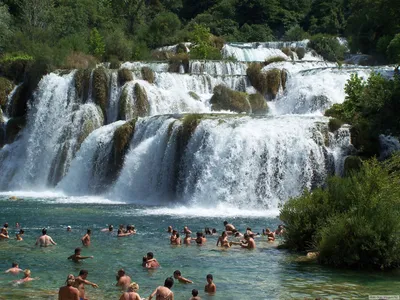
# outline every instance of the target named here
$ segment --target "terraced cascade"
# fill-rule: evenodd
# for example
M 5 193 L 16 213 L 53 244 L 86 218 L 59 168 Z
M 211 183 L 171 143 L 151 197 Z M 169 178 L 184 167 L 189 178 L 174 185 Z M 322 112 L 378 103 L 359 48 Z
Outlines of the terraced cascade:
M 344 65 L 339 68 L 336 64 L 325 62 L 307 46 L 305 41 L 282 43 L 233 43 L 225 45 L 222 51 L 227 61 L 173 60 L 156 62 L 125 62 L 117 69 L 111 69 L 105 64 L 94 69 L 59 71 L 44 76 L 28 103 L 28 115 L 13 118 L 10 112 L 18 98 L 18 84 L 3 100 L 0 139 L 0 190 L 58 190 L 69 195 L 106 195 L 110 199 L 150 205 L 177 203 L 207 207 L 216 203 L 227 204 L 231 207 L 261 207 L 266 210 L 275 209 L 289 198 L 322 185 L 329 174 L 342 173 L 345 158 L 352 153 L 349 129 L 346 125 L 329 130 L 329 119 L 322 116 L 325 110 L 333 105 L 344 101 L 344 85 L 352 73 L 368 78 L 372 68 Z M 390 68 L 383 67 L 375 70 L 391 77 Z M 272 55 L 281 57 L 266 62 Z

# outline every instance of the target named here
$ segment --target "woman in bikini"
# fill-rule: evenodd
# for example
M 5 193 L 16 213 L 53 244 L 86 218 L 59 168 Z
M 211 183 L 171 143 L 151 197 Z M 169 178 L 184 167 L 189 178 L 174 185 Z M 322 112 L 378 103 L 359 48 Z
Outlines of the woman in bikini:
M 160 286 L 149 296 L 148 300 L 150 300 L 155 296 L 156 296 L 156 300 L 174 300 L 174 295 L 172 291 L 170 290 L 172 287 L 174 283 L 174 281 L 172 277 L 168 277 L 165 281 L 164 286 Z

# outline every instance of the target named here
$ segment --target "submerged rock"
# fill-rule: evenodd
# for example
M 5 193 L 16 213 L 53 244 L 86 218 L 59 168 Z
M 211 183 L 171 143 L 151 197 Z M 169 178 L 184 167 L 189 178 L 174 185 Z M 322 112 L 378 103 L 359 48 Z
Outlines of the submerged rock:
M 24 117 L 19 117 L 15 118 L 12 118 L 7 122 L 6 127 L 6 131 L 5 144 L 10 144 L 15 141 L 16 138 L 20 131 L 25 127 L 26 123 L 26 121 Z
M 210 101 L 212 110 L 230 110 L 239 113 L 245 112 L 250 114 L 251 110 L 250 104 L 247 98 L 247 94 L 246 93 L 234 91 L 222 85 L 219 85 L 214 88 L 214 93 Z
M 190 97 L 194 99 L 195 100 L 200 101 L 201 99 L 195 92 L 191 91 L 188 92 L 188 93 Z

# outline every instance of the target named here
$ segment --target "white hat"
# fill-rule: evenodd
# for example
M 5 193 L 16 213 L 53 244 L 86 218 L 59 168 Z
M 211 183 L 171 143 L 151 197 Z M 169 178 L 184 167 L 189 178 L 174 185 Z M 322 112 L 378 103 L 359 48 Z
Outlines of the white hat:
M 67 229 L 71 229 L 71 226 L 67 226 Z

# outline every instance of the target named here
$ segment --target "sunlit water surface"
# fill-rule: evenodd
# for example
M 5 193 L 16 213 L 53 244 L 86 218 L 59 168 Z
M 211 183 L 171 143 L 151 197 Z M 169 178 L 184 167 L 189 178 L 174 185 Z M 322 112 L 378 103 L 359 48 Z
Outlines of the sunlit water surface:
M 176 283 L 173 288 L 175 299 L 189 299 L 192 288 L 198 288 L 203 299 L 310 299 L 316 298 L 367 299 L 369 294 L 400 295 L 400 288 L 398 284 L 399 273 L 364 272 L 347 270 L 335 270 L 312 263 L 299 261 L 299 255 L 276 249 L 277 244 L 266 243 L 265 238 L 256 239 L 257 249 L 253 251 L 235 248 L 224 250 L 216 248 L 217 236 L 210 236 L 205 246 L 170 246 L 166 229 L 168 225 L 181 229 L 186 225 L 194 231 L 202 230 L 205 226 L 222 230 L 225 218 L 243 231 L 249 225 L 256 233 L 267 227 L 275 228 L 279 223 L 275 212 L 247 211 L 240 215 L 240 211 L 225 208 L 211 209 L 186 208 L 178 207 L 174 209 L 140 207 L 130 204 L 113 204 L 108 200 L 93 198 L 76 199 L 49 194 L 20 194 L 18 200 L 10 200 L 11 193 L 2 193 L 0 197 L 0 222 L 9 222 L 12 239 L 8 241 L 0 241 L 0 270 L 7 270 L 15 260 L 23 269 L 29 268 L 38 280 L 18 285 L 12 281 L 23 276 L 0 275 L 0 299 L 57 299 L 58 288 L 63 285 L 68 273 L 78 274 L 80 269 L 87 269 L 89 273 L 88 280 L 99 284 L 98 290 L 87 286 L 87 298 L 92 299 L 119 299 L 120 292 L 115 286 L 115 273 L 120 268 L 124 268 L 134 281 L 140 285 L 139 295 L 147 298 L 152 291 L 177 269 L 181 270 L 183 275 L 195 282 L 187 285 Z M 95 257 L 77 264 L 66 259 L 81 244 L 80 240 L 88 227 L 93 230 L 91 247 L 83 249 L 82 254 Z M 134 224 L 139 232 L 134 236 L 118 239 L 115 234 L 100 232 L 109 224 Z M 46 248 L 34 248 L 35 240 L 43 227 L 48 227 L 48 233 L 57 242 L 57 246 Z M 149 251 L 154 252 L 162 267 L 154 272 L 141 268 L 142 257 Z M 212 272 L 217 288 L 216 296 L 204 295 L 205 276 Z M 16 221 L 25 229 L 24 241 L 18 242 L 14 239 Z M 66 225 L 72 226 L 72 232 L 66 232 Z

